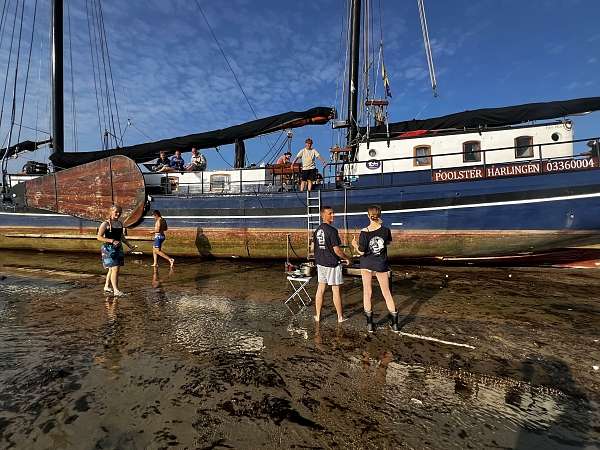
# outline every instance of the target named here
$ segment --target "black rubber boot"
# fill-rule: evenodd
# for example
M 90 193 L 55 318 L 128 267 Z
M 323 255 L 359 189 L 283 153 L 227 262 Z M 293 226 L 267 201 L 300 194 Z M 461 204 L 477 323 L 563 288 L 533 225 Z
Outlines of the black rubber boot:
M 396 333 L 400 332 L 400 330 L 398 326 L 398 315 L 397 311 L 389 314 L 390 322 L 390 327 L 392 331 Z
M 368 311 L 365 311 L 365 315 L 367 322 L 367 330 L 369 333 L 373 333 L 375 330 L 373 322 L 373 318 L 372 311 L 366 312 Z

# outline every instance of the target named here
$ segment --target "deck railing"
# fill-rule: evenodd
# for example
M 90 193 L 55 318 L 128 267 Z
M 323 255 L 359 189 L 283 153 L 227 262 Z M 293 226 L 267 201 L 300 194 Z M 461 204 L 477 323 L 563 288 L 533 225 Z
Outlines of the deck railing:
M 579 158 L 585 158 L 585 154 L 570 156 L 544 158 L 543 151 L 545 147 L 594 141 L 596 143 L 591 150 L 596 152 L 596 158 L 600 150 L 600 137 L 592 138 L 552 142 L 527 146 L 502 147 L 472 151 L 470 154 L 481 154 L 480 161 L 470 161 L 460 166 L 447 167 L 440 163 L 436 166 L 436 159 L 439 163 L 441 158 L 464 155 L 464 151 L 428 155 L 430 165 L 417 166 L 412 170 L 396 172 L 384 170 L 392 163 L 402 161 L 413 161 L 425 156 L 410 156 L 390 158 L 362 160 L 351 162 L 328 162 L 320 173 L 321 178 L 320 182 L 316 183 L 319 189 L 326 190 L 344 188 L 352 188 L 354 181 L 358 176 L 344 171 L 346 166 L 355 167 L 375 161 L 379 164 L 378 172 L 374 171 L 370 174 L 380 174 L 380 185 L 394 185 L 394 175 L 416 172 L 428 171 L 433 176 L 434 170 L 445 169 L 457 169 L 475 167 L 483 167 L 484 171 L 487 166 L 532 162 L 540 162 L 541 173 L 545 172 L 543 162 Z M 190 183 L 172 182 L 169 177 L 175 178 L 179 172 L 172 172 L 163 174 L 161 186 L 148 186 L 149 193 L 155 195 L 190 196 L 207 195 L 257 194 L 298 191 L 299 179 L 299 174 L 281 175 L 273 173 L 265 180 L 248 179 L 244 180 L 244 174 L 250 171 L 265 170 L 268 174 L 269 168 L 250 167 L 235 170 L 239 175 L 239 180 L 229 181 L 211 182 L 209 174 L 205 172 L 195 172 L 200 174 L 200 180 Z M 522 147 L 535 147 L 539 150 L 537 157 L 529 157 L 520 159 L 516 161 L 490 163 L 487 158 L 488 154 L 499 151 L 514 150 Z M 8 174 L 8 182 L 12 184 L 16 177 L 23 179 L 26 175 Z M 392 175 L 392 180 L 386 179 L 386 175 Z M 427 182 L 420 181 L 412 184 L 423 184 Z M 402 185 L 407 185 L 406 180 L 402 180 Z M 232 170 L 228 170 L 226 174 L 232 174 Z

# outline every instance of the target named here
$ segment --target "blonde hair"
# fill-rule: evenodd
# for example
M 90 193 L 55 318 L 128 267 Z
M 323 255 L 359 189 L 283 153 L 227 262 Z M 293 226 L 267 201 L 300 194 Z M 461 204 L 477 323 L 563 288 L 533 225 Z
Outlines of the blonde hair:
M 381 209 L 380 207 L 376 205 L 371 205 L 373 206 L 369 206 L 367 210 L 368 216 L 370 220 L 380 222 L 381 220 Z
M 108 218 L 109 222 L 110 222 L 112 214 L 113 211 L 117 212 L 121 214 L 123 213 L 122 207 L 113 204 L 109 209 L 109 214 Z

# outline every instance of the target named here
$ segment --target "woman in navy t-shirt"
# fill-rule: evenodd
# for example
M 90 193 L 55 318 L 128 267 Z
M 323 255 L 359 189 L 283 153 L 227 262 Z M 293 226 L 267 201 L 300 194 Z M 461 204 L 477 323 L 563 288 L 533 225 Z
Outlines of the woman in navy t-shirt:
M 360 264 L 363 287 L 363 300 L 368 332 L 374 332 L 371 301 L 372 291 L 372 276 L 375 274 L 390 314 L 390 327 L 395 332 L 399 332 L 398 323 L 398 316 L 394 300 L 390 290 L 390 268 L 387 259 L 387 246 L 391 243 L 392 238 L 390 229 L 382 225 L 381 210 L 378 206 L 369 206 L 368 213 L 370 224 L 361 231 L 358 243 L 355 235 L 351 243 L 360 255 Z

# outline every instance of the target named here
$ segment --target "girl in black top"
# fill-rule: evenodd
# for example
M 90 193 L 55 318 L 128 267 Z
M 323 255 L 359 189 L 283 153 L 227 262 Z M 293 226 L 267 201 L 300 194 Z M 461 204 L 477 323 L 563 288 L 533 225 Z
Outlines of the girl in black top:
M 368 211 L 370 223 L 365 229 L 361 230 L 359 241 L 356 240 L 356 236 L 353 237 L 352 244 L 355 249 L 360 255 L 360 264 L 363 287 L 363 297 L 364 309 L 367 320 L 367 329 L 369 333 L 374 331 L 371 300 L 372 292 L 372 276 L 375 274 L 390 314 L 390 327 L 395 332 L 399 332 L 398 323 L 398 316 L 394 300 L 390 290 L 390 268 L 387 259 L 387 246 L 391 243 L 392 238 L 390 229 L 382 225 L 381 210 L 378 206 L 369 206 Z
M 123 296 L 126 294 L 118 289 L 118 282 L 119 268 L 124 265 L 124 253 L 122 244 L 126 244 L 130 249 L 134 248 L 125 237 L 123 232 L 124 228 L 122 223 L 119 219 L 122 213 L 122 208 L 114 204 L 109 211 L 109 218 L 101 224 L 98 230 L 97 239 L 103 243 L 101 250 L 102 260 L 104 268 L 108 270 L 105 282 L 104 292 L 118 296 Z M 112 284 L 112 290 L 109 284 Z

